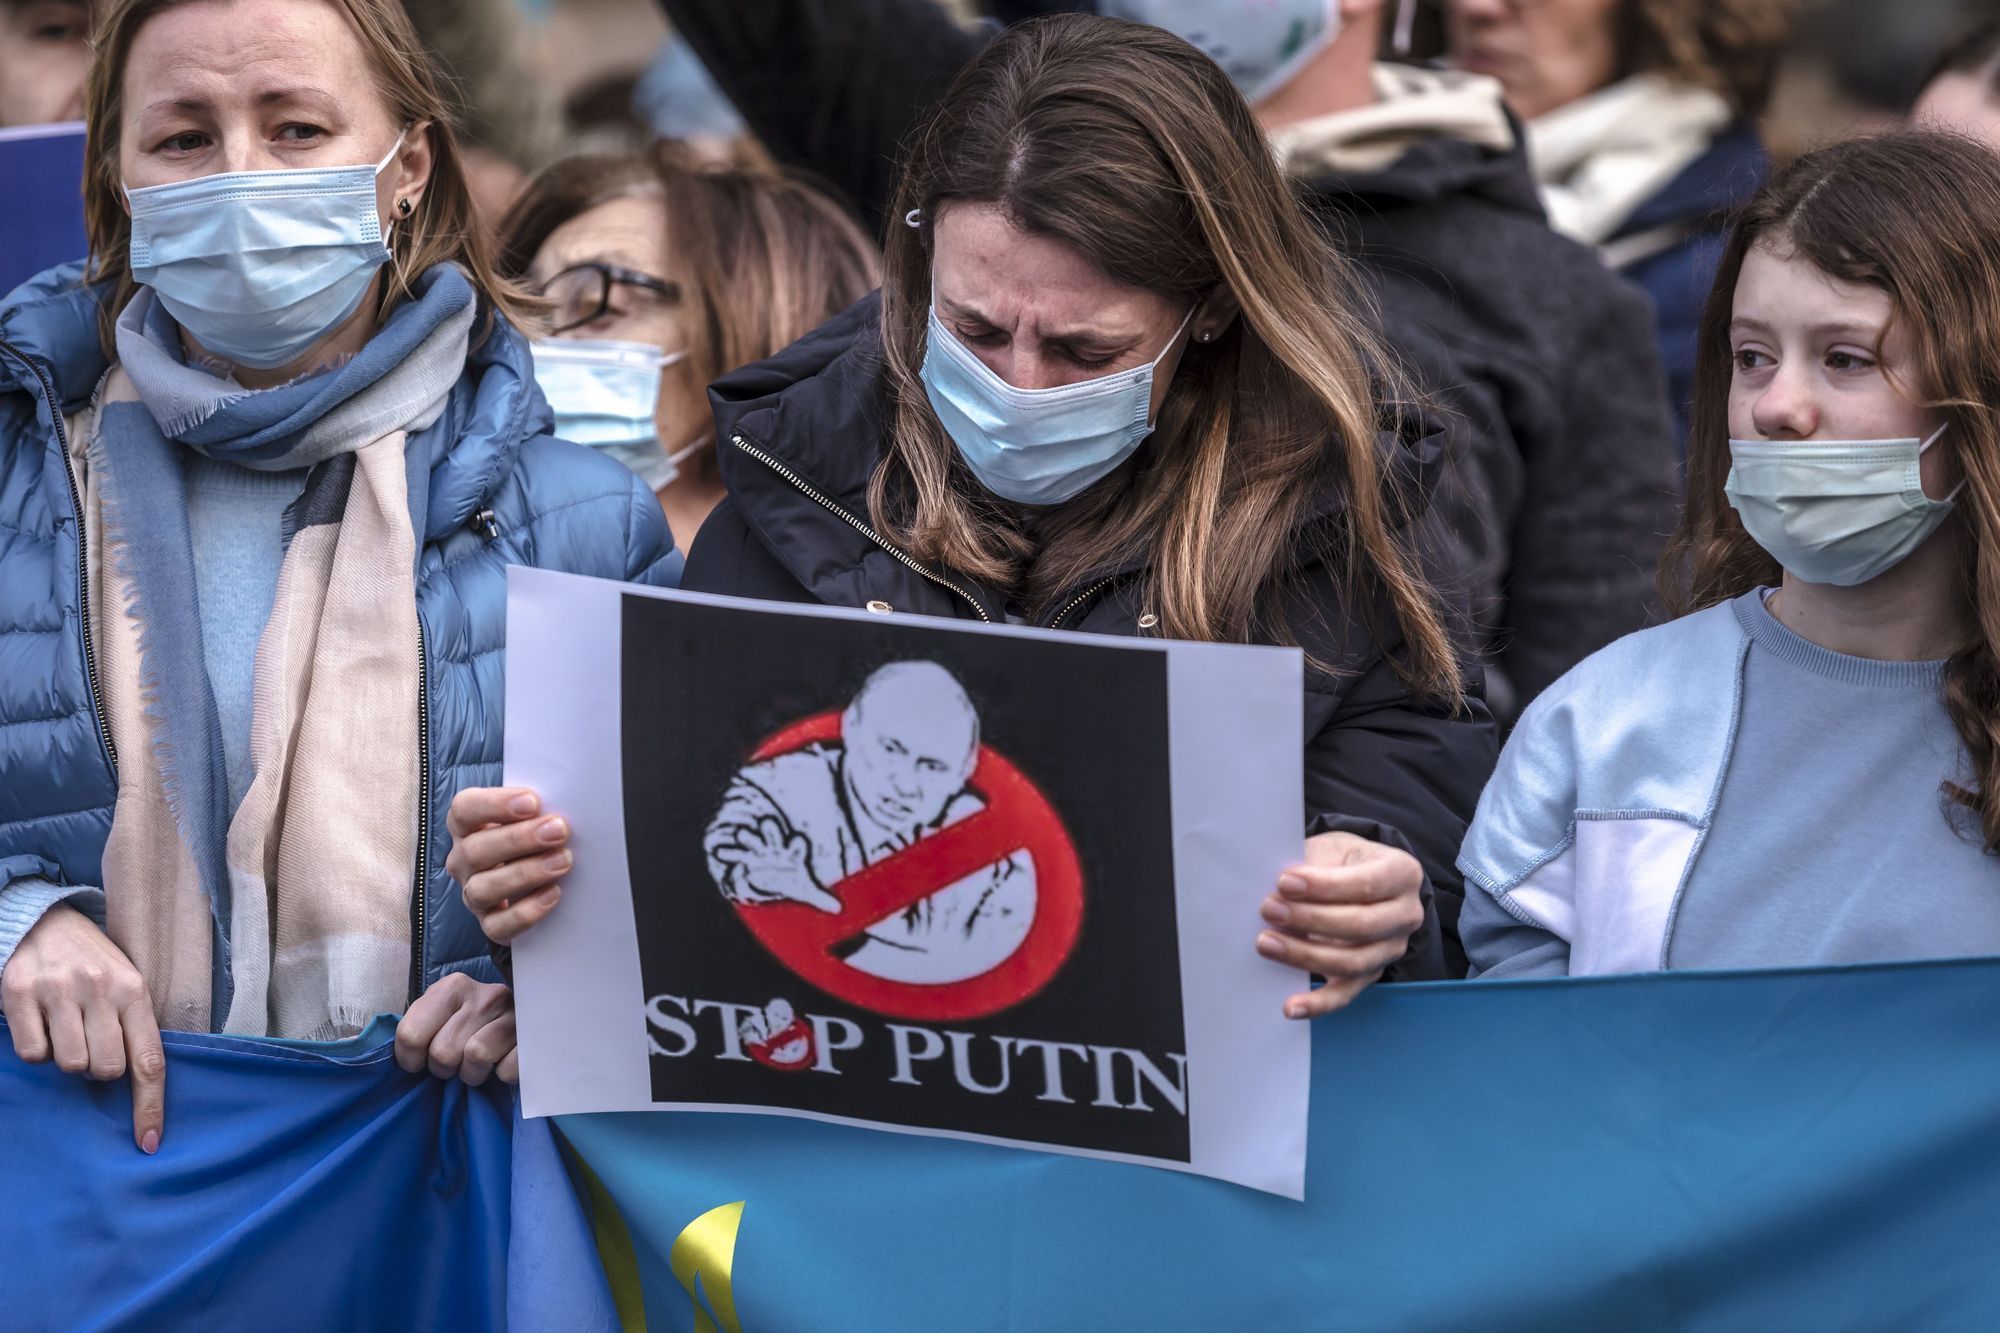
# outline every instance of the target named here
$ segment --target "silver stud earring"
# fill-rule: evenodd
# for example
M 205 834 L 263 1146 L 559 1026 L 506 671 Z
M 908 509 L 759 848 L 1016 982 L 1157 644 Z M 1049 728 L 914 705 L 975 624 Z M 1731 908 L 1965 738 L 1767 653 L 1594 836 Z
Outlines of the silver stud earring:
M 1197 334 L 1197 341 L 1203 344 L 1207 344 L 1212 341 L 1214 334 L 1212 330 L 1203 330 Z

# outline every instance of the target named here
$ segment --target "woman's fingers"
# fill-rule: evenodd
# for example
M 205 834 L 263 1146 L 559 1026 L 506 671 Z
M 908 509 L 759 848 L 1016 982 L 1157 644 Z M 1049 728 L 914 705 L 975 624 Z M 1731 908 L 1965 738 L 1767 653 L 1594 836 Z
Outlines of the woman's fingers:
M 1260 954 L 1274 961 L 1334 980 L 1375 976 L 1402 957 L 1407 949 L 1407 939 L 1354 946 L 1298 937 L 1288 933 L 1266 930 L 1257 937 L 1256 946 Z
M 495 788 L 467 788 L 456 794 L 448 810 L 447 831 L 457 840 L 490 825 L 511 823 L 530 818 L 540 811 L 539 795 L 528 788 L 514 787 Z
M 466 1040 L 458 1072 L 459 1078 L 469 1086 L 478 1086 L 494 1073 L 505 1058 L 513 1054 L 517 1042 L 514 1017 L 510 1006 L 506 1012 L 491 1018 Z
M 440 979 L 413 1002 L 397 1026 L 394 1045 L 397 1062 L 406 1072 L 419 1073 L 427 1068 L 432 1045 L 439 1033 L 459 1010 L 473 982 L 462 974 L 455 973 Z
M 566 848 L 532 858 L 515 861 L 481 873 L 462 883 L 466 904 L 478 915 L 502 908 L 511 902 L 554 883 L 571 869 L 574 856 Z
M 1406 854 L 1396 852 L 1395 857 L 1330 866 L 1303 864 L 1289 868 L 1278 880 L 1278 892 L 1290 901 L 1330 904 L 1355 904 L 1383 901 L 1418 890 L 1424 877 L 1420 863 Z
M 519 1083 L 518 1048 L 509 1051 L 496 1068 L 496 1076 L 503 1082 L 511 1085 Z
M 1346 1006 L 1373 982 L 1373 977 L 1330 980 L 1323 986 L 1294 995 L 1287 1000 L 1285 1008 L 1286 1017 L 1297 1020 L 1308 1020 L 1324 1016 Z
M 538 794 L 523 788 L 487 788 L 462 791 L 453 801 L 449 823 L 454 841 L 446 860 L 446 870 L 460 885 L 466 906 L 478 917 L 483 930 L 493 942 L 507 944 L 552 909 L 560 893 L 553 886 L 573 866 L 573 855 L 567 846 L 571 828 L 561 816 L 541 816 Z
M 396 1049 L 399 1065 L 410 1073 L 425 1072 L 439 1079 L 459 1078 L 472 1086 L 484 1082 L 513 1051 L 515 1042 L 511 991 L 503 985 L 476 982 L 463 974 L 452 974 L 435 983 L 412 1005 L 397 1029 Z
M 81 1006 L 66 994 L 44 997 L 43 1010 L 50 1037 L 54 1061 L 58 1068 L 69 1074 L 84 1074 L 89 1068 L 89 1051 Z
M 52 1049 L 44 1010 L 28 985 L 14 983 L 10 978 L 0 982 L 0 1012 L 4 1012 L 17 1056 L 27 1063 L 41 1063 L 51 1059 Z
M 569 836 L 568 823 L 558 815 L 479 830 L 456 837 L 446 861 L 446 870 L 463 886 L 484 872 L 520 859 L 544 856 L 563 847 Z
M 480 917 L 481 929 L 493 943 L 508 945 L 548 915 L 560 901 L 562 892 L 561 885 L 552 884 L 522 896 L 508 900 L 505 906 L 487 912 Z
M 88 1052 L 86 1076 L 94 1080 L 111 1081 L 123 1075 L 126 1067 L 126 1045 L 121 1014 L 107 996 L 99 994 L 87 1000 L 83 1006 L 82 1015 Z
M 1421 898 L 1407 894 L 1386 900 L 1352 905 L 1322 905 L 1275 894 L 1266 898 L 1259 912 L 1271 927 L 1297 935 L 1320 937 L 1342 943 L 1358 945 L 1407 938 L 1422 926 L 1424 918 Z
M 477 1029 L 479 1022 L 478 1014 L 468 1006 L 461 1006 L 441 1028 L 430 1043 L 427 1053 L 426 1068 L 432 1077 L 443 1080 L 457 1076 L 461 1069 L 469 1039 Z
M 166 1067 L 161 1039 L 150 998 L 142 986 L 140 995 L 125 1007 L 121 1024 L 131 1081 L 135 1143 L 149 1154 L 157 1151 L 164 1130 L 164 1087 Z

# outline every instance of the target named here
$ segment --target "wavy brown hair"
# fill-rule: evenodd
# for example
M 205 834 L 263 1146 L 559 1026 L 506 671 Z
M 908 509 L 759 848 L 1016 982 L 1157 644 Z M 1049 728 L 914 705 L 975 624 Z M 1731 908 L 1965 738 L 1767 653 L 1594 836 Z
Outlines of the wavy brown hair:
M 1651 73 L 1720 94 L 1739 115 L 1758 115 L 1768 99 L 1778 63 L 1799 7 L 1798 0 L 1623 0 L 1618 19 L 1618 46 L 1623 74 Z
M 1948 424 L 1941 441 L 1952 449 L 1966 479 L 1953 519 L 1965 532 L 1962 592 L 1978 633 L 1949 660 L 1942 686 L 1943 701 L 1969 759 L 1969 781 L 1949 774 L 1942 789 L 1949 803 L 1976 818 L 1986 850 L 2000 850 L 2000 546 L 2000 245 L 2000 155 L 1972 140 L 1939 133 L 1900 133 L 1838 144 L 1803 156 L 1772 181 L 1741 213 L 1721 257 L 1699 334 L 1684 519 L 1661 564 L 1661 593 L 1676 614 L 1702 609 L 1780 580 L 1782 571 L 1746 532 L 1724 492 L 1730 462 L 1727 417 L 1733 358 L 1729 330 L 1738 275 L 1750 249 L 1766 244 L 1806 259 L 1832 278 L 1882 289 L 1891 299 L 1893 324 L 1907 334 L 1914 362 L 1914 382 L 1896 386 L 1910 399 L 1940 413 Z
M 880 282 L 879 254 L 857 221 L 807 181 L 749 159 L 719 162 L 699 158 L 671 140 L 632 153 L 581 155 L 556 162 L 539 174 L 502 222 L 501 270 L 513 278 L 523 278 L 548 236 L 566 222 L 610 200 L 637 195 L 658 197 L 665 213 L 667 271 L 655 276 L 677 283 L 683 295 L 691 367 L 700 384 L 771 356 L 872 291 Z
M 1396 667 L 1415 689 L 1455 703 L 1460 679 L 1438 606 L 1395 519 L 1401 504 L 1381 450 L 1371 372 L 1391 403 L 1404 397 L 1370 330 L 1367 299 L 1350 266 L 1315 228 L 1279 171 L 1248 107 L 1222 70 L 1191 45 L 1159 29 L 1096 16 L 1060 15 L 1021 24 L 994 41 L 960 74 L 907 153 L 886 246 L 882 338 L 891 398 L 887 449 L 872 480 L 869 502 L 875 525 L 919 558 L 1005 588 L 1037 612 L 1126 558 L 1145 559 L 1148 602 L 1171 637 L 1217 641 L 1292 637 L 1275 613 L 1277 592 L 1301 558 L 1299 530 L 1316 493 L 1331 480 L 1344 500 L 1328 553 L 1351 607 L 1386 606 L 1403 641 Z M 963 201 L 998 205 L 1021 230 L 1067 244 L 1110 278 L 1189 307 L 1226 288 L 1242 313 L 1213 343 L 1187 343 L 1142 457 L 1063 506 L 1030 515 L 983 492 L 936 418 L 918 374 L 926 349 L 933 227 L 901 225 L 912 209 L 925 221 Z
M 539 301 L 494 271 L 474 210 L 440 79 L 399 0 L 325 0 L 345 15 L 369 60 L 374 83 L 399 128 L 426 123 L 433 164 L 429 180 L 412 215 L 384 229 L 391 256 L 377 311 L 378 320 L 413 293 L 416 280 L 437 263 L 457 263 L 472 282 L 486 317 L 496 314 L 519 327 L 533 329 L 542 307 Z M 104 9 L 93 40 L 95 56 L 87 87 L 84 207 L 93 281 L 109 284 L 112 298 L 102 307 L 100 337 L 110 355 L 114 321 L 136 291 L 129 267 L 130 219 L 124 207 L 120 162 L 124 75 L 133 40 L 146 22 L 162 12 L 200 0 L 113 0 Z

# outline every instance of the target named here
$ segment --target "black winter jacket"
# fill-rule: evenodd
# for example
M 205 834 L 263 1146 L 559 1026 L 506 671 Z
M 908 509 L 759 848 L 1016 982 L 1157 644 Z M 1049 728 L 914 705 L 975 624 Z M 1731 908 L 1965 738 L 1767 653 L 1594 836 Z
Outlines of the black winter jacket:
M 1480 630 L 1490 704 L 1503 721 L 1588 653 L 1647 623 L 1656 564 L 1679 486 L 1676 442 L 1647 298 L 1606 270 L 1593 253 L 1547 229 L 1517 136 L 1507 152 L 1441 137 L 1422 142 L 1381 171 L 1349 176 L 1333 170 L 1301 176 L 1311 201 L 1375 286 L 1389 343 L 1451 417 L 1450 466 L 1435 502 L 1448 547 L 1440 562 L 1469 595 Z M 995 29 L 960 29 L 930 0 L 661 0 L 669 16 L 775 157 L 823 177 L 878 228 L 886 223 L 901 143 Z M 1015 10 L 1081 7 L 1038 0 Z
M 1002 622 L 1004 597 L 954 571 L 928 570 L 877 537 L 867 517 L 866 492 L 884 434 L 886 391 L 879 358 L 879 300 L 872 297 L 774 358 L 732 373 L 711 387 L 722 473 L 730 495 L 702 525 L 680 586 L 696 591 Z M 1372 639 L 1359 608 L 1342 605 L 1332 570 L 1311 562 L 1294 581 L 1286 619 L 1305 649 L 1331 670 L 1308 672 L 1305 705 L 1305 831 L 1350 831 L 1408 847 L 1426 867 L 1426 922 L 1391 979 L 1464 975 L 1455 927 L 1464 890 L 1454 861 L 1469 819 L 1497 756 L 1496 730 L 1476 690 L 1459 714 L 1413 697 L 1384 657 L 1397 648 Z M 1104 569 L 1055 603 L 1042 624 L 1067 630 L 1133 636 L 1144 633 L 1139 594 L 1141 565 Z M 1435 434 L 1420 439 L 1384 440 L 1405 480 L 1420 488 L 1441 447 Z M 1312 522 L 1329 522 L 1340 503 L 1330 489 Z

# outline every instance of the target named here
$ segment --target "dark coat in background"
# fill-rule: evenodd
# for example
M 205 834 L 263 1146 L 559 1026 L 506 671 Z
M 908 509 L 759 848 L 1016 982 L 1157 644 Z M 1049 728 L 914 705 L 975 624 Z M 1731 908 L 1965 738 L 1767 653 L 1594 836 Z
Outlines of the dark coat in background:
M 1436 562 L 1469 594 L 1480 629 L 1490 703 L 1503 721 L 1587 653 L 1647 623 L 1653 575 L 1679 485 L 1674 437 L 1649 309 L 1642 293 L 1605 270 L 1592 252 L 1548 230 L 1515 133 L 1493 97 L 1504 148 L 1451 137 L 1448 121 L 1425 133 L 1420 105 L 1396 129 L 1409 146 L 1380 167 L 1357 171 L 1334 160 L 1292 162 L 1293 174 L 1377 288 L 1388 340 L 1454 421 L 1449 469 L 1435 501 L 1448 543 Z M 661 0 L 668 14 L 776 158 L 823 177 L 879 229 L 894 192 L 898 146 L 995 29 L 960 29 L 930 0 L 797 0 L 749 5 L 736 0 Z M 1420 84 L 1427 72 L 1385 66 Z
M 1769 159 L 1753 124 L 1739 120 L 1716 137 L 1702 154 L 1633 214 L 1606 243 L 1609 252 L 1630 239 L 1664 231 L 1672 241 L 1622 266 L 1619 271 L 1645 289 L 1654 303 L 1657 342 L 1666 368 L 1679 439 L 1684 450 L 1692 397 L 1695 354 L 1699 323 L 1724 243 L 1729 215 L 1750 200 L 1769 178 Z

